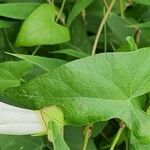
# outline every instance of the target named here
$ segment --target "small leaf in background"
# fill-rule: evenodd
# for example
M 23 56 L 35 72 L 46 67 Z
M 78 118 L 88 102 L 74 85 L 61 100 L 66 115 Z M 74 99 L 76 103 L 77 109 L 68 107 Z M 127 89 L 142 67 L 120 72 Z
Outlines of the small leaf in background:
M 150 21 L 146 22 L 138 24 L 131 25 L 128 27 L 137 28 L 150 28 Z
M 122 45 L 115 51 L 120 52 L 128 52 L 133 51 L 139 49 L 137 47 L 137 43 L 136 45 L 134 38 L 130 36 L 129 35 L 126 39 L 127 42 L 123 45 Z
M 45 147 L 47 146 L 43 143 L 43 139 L 42 137 L 38 137 L 24 136 L 16 136 L 4 135 L 0 135 L 0 149 L 3 150 L 29 150 L 33 149 L 34 150 L 43 150 L 44 146 Z
M 91 3 L 94 1 L 92 0 L 77 0 L 76 4 L 74 5 L 71 12 L 68 17 L 67 24 L 69 26 L 70 26 L 72 22 L 79 13 Z
M 83 128 L 78 128 L 80 127 L 76 128 L 78 127 L 67 126 L 66 128 L 65 126 L 65 140 L 69 146 L 71 150 L 80 150 L 82 149 L 83 141 L 83 135 L 82 131 L 83 133 Z M 89 139 L 89 141 L 87 146 L 87 150 L 97 150 L 94 144 L 94 141 L 92 137 Z
M 144 144 L 137 139 L 133 134 L 132 132 L 131 135 L 129 147 L 130 150 L 149 150 L 150 148 L 150 144 Z
M 81 17 L 76 17 L 78 18 L 75 18 L 70 27 L 70 29 L 71 39 L 69 44 L 70 44 L 73 46 L 69 48 L 77 49 L 78 51 L 78 49 L 88 54 L 92 54 L 90 52 L 92 48 L 92 43 L 88 37 L 88 35 L 86 31 L 86 27 Z
M 36 65 L 40 67 L 46 71 L 48 72 L 51 71 L 56 68 L 63 64 L 65 64 L 67 61 L 62 60 L 54 58 L 49 58 L 37 56 L 28 55 L 18 54 L 6 53 L 8 54 L 19 58 L 24 60 L 28 62 Z
M 150 5 L 150 1 L 148 0 L 132 0 L 135 2 L 140 3 L 146 5 Z
M 130 25 L 130 23 L 126 21 L 126 20 L 122 18 L 118 15 L 113 13 L 111 13 L 107 20 L 107 24 L 112 32 L 121 43 L 122 44 L 124 44 L 126 41 L 126 37 L 129 36 L 133 36 L 134 34 L 134 29 L 132 29 L 128 27 L 126 27 Z
M 16 62 L 14 61 L 10 61 L 8 62 L 0 63 L 0 91 L 1 91 L 9 87 L 19 86 L 20 84 L 20 82 L 23 76 L 26 75 L 27 72 L 32 68 L 32 64 L 28 63 L 24 61 L 20 61 Z
M 26 19 L 28 15 L 29 17 L 30 13 L 40 5 L 39 3 L 9 3 L 7 4 L 0 4 L 0 16 L 7 17 L 15 19 Z
M 126 39 L 129 45 L 130 49 L 130 51 L 133 51 L 138 49 L 133 37 L 129 36 L 126 38 Z
M 55 44 L 62 43 L 69 41 L 70 37 L 69 36 L 69 32 L 68 28 L 63 26 L 56 23 L 55 22 L 54 18 L 56 14 L 56 10 L 54 6 L 51 4 L 43 4 L 40 6 L 29 15 L 23 24 L 20 30 L 16 40 L 16 45 L 19 46 L 27 46 L 46 45 L 51 45 Z
M 11 23 L 6 21 L 0 20 L 0 28 L 6 28 L 10 27 L 10 25 Z
M 54 53 L 60 53 L 69 55 L 77 58 L 81 58 L 89 56 L 89 55 L 85 53 L 82 51 L 71 49 L 64 49 L 60 50 L 51 52 Z

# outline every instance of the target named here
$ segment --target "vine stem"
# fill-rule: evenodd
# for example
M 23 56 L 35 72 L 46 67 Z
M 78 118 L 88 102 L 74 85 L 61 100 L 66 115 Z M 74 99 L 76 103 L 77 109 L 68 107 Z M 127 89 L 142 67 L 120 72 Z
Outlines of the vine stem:
M 91 125 L 88 125 L 85 127 L 83 132 L 84 138 L 82 150 L 86 150 L 87 148 L 89 138 L 91 135 L 91 130 L 92 132 L 91 126 L 93 125 L 89 124 Z
M 109 8 L 108 5 L 108 4 L 107 0 L 103 0 L 103 2 L 107 10 Z
M 124 2 L 125 4 L 124 0 L 120 0 L 120 13 L 122 18 L 124 18 Z
M 112 1 L 105 14 L 105 15 L 102 20 L 98 29 L 95 40 L 94 39 L 94 43 L 92 49 L 92 55 L 95 55 L 96 50 L 98 42 L 100 36 L 104 25 L 106 21 L 109 14 L 110 14 L 111 10 L 112 9 L 114 5 L 116 0 L 112 0 Z
M 36 47 L 32 54 L 34 56 L 41 47 L 41 45 L 40 45 Z
M 120 127 L 111 145 L 110 150 L 114 150 L 115 147 L 122 133 L 126 126 L 121 120 L 120 125 Z
M 107 28 L 105 23 L 104 26 L 104 52 L 107 52 Z M 104 6 L 104 14 L 105 16 L 106 9 Z
M 66 1 L 67 0 L 63 0 L 61 7 L 56 19 L 56 23 L 58 21 L 61 15 L 65 5 Z
M 8 34 L 5 28 L 4 30 L 4 34 L 7 42 L 10 48 L 13 52 L 17 54 L 18 53 L 13 46 L 8 37 Z

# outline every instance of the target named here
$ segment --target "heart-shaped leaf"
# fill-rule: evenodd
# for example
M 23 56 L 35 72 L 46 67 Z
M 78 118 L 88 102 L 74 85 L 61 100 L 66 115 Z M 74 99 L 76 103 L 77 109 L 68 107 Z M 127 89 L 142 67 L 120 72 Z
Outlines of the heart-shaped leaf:
M 28 46 L 43 45 L 56 44 L 65 42 L 69 41 L 69 32 L 68 28 L 58 24 L 59 23 L 56 23 L 54 19 L 57 12 L 53 4 L 43 4 L 40 6 L 31 13 L 31 15 L 29 15 L 23 24 L 21 28 L 16 41 L 16 45 L 19 46 Z
M 150 90 L 150 48 L 145 48 L 136 51 L 123 53 L 106 53 L 88 57 L 75 61 L 66 64 L 56 69 L 51 73 L 37 78 L 33 80 L 27 84 L 17 88 L 12 88 L 5 90 L 4 95 L 11 100 L 16 101 L 21 104 L 29 108 L 35 109 L 39 109 L 45 106 L 57 105 L 62 107 L 66 124 L 77 125 L 83 125 L 100 121 L 104 121 L 108 120 L 112 118 L 119 118 L 125 122 L 128 128 L 132 130 L 135 136 L 139 139 L 144 142 L 150 142 L 150 117 L 142 109 L 142 105 L 145 100 L 144 94 L 148 93 Z

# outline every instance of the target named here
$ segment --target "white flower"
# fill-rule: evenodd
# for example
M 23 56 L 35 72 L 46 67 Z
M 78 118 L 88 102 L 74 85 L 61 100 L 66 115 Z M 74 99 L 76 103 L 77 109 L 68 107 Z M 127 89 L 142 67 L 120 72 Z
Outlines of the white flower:
M 42 118 L 41 113 L 40 111 L 35 111 L 27 109 L 20 108 L 13 106 L 0 102 L 0 134 L 17 135 L 21 135 L 36 134 L 45 133 L 46 131 L 45 123 L 44 123 Z

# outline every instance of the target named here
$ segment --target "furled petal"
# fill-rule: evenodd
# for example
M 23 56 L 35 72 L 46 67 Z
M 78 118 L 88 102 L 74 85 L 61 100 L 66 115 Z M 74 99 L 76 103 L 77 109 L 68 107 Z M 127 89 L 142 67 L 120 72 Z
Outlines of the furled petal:
M 25 109 L 13 106 L 0 102 L 0 134 L 18 135 L 36 134 L 40 133 L 44 133 L 46 130 L 45 124 L 43 121 L 40 111 L 35 111 L 27 109 Z

